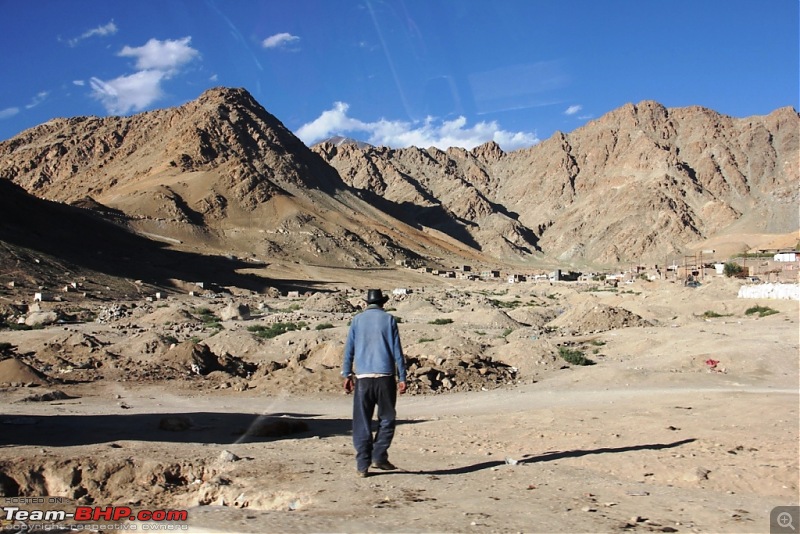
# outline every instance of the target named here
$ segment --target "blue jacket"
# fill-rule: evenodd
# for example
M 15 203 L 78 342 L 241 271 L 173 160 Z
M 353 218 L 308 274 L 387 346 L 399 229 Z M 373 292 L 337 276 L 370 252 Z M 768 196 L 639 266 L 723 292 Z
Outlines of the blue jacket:
M 369 305 L 366 310 L 353 317 L 345 346 L 342 370 L 342 375 L 346 377 L 351 375 L 355 365 L 355 374 L 384 374 L 394 376 L 397 372 L 398 382 L 406 382 L 406 368 L 396 320 L 393 316 L 386 312 L 379 305 Z

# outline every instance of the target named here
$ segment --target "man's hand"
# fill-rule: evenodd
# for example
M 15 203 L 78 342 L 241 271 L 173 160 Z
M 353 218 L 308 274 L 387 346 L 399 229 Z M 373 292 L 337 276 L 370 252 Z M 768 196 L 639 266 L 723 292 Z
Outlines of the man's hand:
M 352 377 L 346 377 L 344 381 L 344 388 L 347 394 L 353 393 L 352 392 L 354 388 L 354 383 Z
M 397 385 L 397 389 L 400 394 L 404 394 L 406 391 L 406 383 L 404 382 L 399 382 Z

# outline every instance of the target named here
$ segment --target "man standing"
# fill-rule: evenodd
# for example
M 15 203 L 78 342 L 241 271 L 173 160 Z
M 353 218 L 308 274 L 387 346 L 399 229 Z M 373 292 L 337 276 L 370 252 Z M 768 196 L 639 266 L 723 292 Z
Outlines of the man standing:
M 406 369 L 396 319 L 382 308 L 389 298 L 379 289 L 369 289 L 365 300 L 368 307 L 352 319 L 345 347 L 342 372 L 346 393 L 355 392 L 353 402 L 353 442 L 356 453 L 357 472 L 360 477 L 366 477 L 370 466 L 383 470 L 397 469 L 388 459 L 388 451 L 394 436 L 396 421 L 396 404 L 397 392 L 403 394 L 406 390 Z M 371 423 L 377 405 L 378 428 L 373 439 Z

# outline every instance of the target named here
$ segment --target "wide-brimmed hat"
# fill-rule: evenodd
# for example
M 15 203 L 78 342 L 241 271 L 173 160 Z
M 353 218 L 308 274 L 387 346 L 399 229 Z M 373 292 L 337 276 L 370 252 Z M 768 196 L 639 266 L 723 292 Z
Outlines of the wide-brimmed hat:
M 383 295 L 381 289 L 369 289 L 365 298 L 364 299 L 367 304 L 379 304 L 381 305 L 385 303 L 389 300 L 388 296 Z

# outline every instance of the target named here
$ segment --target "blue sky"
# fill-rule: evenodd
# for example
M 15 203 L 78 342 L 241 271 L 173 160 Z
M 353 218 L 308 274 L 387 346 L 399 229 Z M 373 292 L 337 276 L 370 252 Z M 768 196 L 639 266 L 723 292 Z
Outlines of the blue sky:
M 329 135 L 344 134 L 376 145 L 471 148 L 494 138 L 506 151 L 529 146 L 559 131 L 568 132 L 626 103 L 653 99 L 669 107 L 699 105 L 736 117 L 766 114 L 784 105 L 800 109 L 800 12 L 798 0 L 572 0 L 262 0 L 0 0 L 0 76 L 0 141 L 55 117 L 125 115 L 184 104 L 214 86 L 244 87 L 271 113 L 309 145 Z

